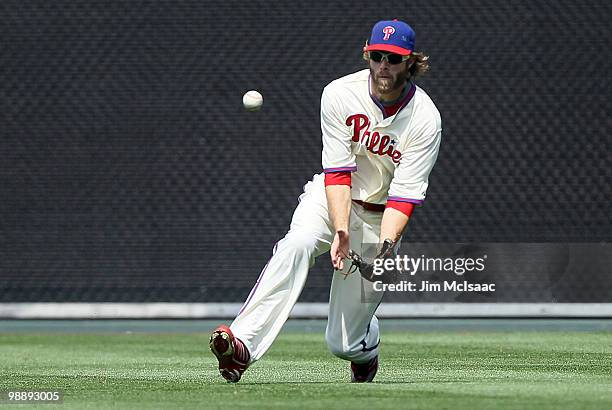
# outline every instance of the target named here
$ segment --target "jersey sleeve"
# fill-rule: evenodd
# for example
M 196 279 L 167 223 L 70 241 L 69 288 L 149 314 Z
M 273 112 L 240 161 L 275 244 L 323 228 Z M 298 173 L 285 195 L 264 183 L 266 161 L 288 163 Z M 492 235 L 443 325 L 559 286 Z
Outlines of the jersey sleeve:
M 428 186 L 428 178 L 437 158 L 441 139 L 441 122 L 438 112 L 431 120 L 426 122 L 416 130 L 414 135 L 402 150 L 402 156 L 399 164 L 396 168 L 389 188 L 388 197 L 388 201 L 407 202 L 419 205 L 423 204 Z
M 357 170 L 355 156 L 351 148 L 351 144 L 352 136 L 340 109 L 339 97 L 336 91 L 330 90 L 329 86 L 324 89 L 321 100 L 321 124 L 323 148 L 322 153 L 322 165 L 325 173 L 342 172 L 353 172 Z
M 352 181 L 351 172 L 347 171 L 340 171 L 336 172 L 331 172 L 325 173 L 325 177 L 324 182 L 325 186 L 336 185 L 343 185 L 352 186 Z
M 406 202 L 402 202 L 390 200 L 387 200 L 386 207 L 387 208 L 391 208 L 395 209 L 409 217 L 411 216 L 414 210 L 415 205 L 414 203 Z

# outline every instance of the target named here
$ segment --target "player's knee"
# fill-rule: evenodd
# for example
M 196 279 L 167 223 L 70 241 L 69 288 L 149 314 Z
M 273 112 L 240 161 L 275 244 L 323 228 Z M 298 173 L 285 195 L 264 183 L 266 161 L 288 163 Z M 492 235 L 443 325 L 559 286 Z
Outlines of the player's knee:
M 350 349 L 344 348 L 342 346 L 332 345 L 328 344 L 328 347 L 331 353 L 335 356 L 344 360 L 352 360 L 356 357 L 358 356 L 356 352 Z
M 353 353 L 350 348 L 345 347 L 341 341 L 330 332 L 326 332 L 326 340 L 329 351 L 335 356 L 345 360 L 349 360 L 353 357 Z
M 344 358 L 345 352 L 345 350 L 340 346 L 336 344 L 332 343 L 328 340 L 327 341 L 327 345 L 330 352 L 335 356 L 340 358 Z

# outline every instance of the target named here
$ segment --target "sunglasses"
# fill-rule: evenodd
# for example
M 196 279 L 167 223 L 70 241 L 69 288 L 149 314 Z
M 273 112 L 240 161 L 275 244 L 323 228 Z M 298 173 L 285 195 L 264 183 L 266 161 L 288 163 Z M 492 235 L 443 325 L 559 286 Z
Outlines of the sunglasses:
M 377 51 L 370 51 L 366 54 L 368 54 L 368 58 L 375 62 L 379 63 L 383 61 L 387 61 L 391 65 L 396 65 L 408 60 L 411 56 L 403 56 L 398 54 L 390 53 L 385 53 Z

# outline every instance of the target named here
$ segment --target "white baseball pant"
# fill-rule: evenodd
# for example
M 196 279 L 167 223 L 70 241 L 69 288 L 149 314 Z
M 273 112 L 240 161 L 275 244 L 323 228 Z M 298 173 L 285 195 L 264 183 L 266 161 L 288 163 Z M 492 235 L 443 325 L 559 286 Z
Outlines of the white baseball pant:
M 261 358 L 270 347 L 287 319 L 303 288 L 309 271 L 316 257 L 330 250 L 334 232 L 328 213 L 323 174 L 317 174 L 305 186 L 293 216 L 289 232 L 275 245 L 272 256 L 262 271 L 240 312 L 230 326 L 233 333 L 245 343 L 251 354 L 251 363 Z M 373 292 L 372 287 L 362 286 L 362 279 L 358 271 L 346 277 L 341 271 L 334 271 L 332 279 L 326 335 L 326 341 L 331 352 L 338 357 L 358 363 L 366 363 L 378 354 L 379 334 L 378 320 L 374 314 L 382 298 L 382 292 Z M 363 243 L 378 244 L 382 213 L 363 210 L 361 206 L 353 204 L 350 217 L 350 248 L 360 253 Z M 344 272 L 349 269 L 350 263 L 345 262 Z M 363 288 L 366 292 L 365 299 L 362 294 Z

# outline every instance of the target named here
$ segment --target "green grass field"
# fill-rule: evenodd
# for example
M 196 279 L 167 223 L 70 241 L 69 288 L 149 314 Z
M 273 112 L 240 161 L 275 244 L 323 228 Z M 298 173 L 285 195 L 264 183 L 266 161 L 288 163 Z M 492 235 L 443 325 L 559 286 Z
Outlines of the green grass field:
M 462 328 L 459 321 L 447 330 L 383 328 L 380 371 L 373 384 L 351 384 L 347 363 L 328 354 L 321 328 L 300 331 L 296 326 L 283 332 L 268 354 L 245 373 L 241 382 L 235 385 L 224 382 L 216 370 L 216 362 L 208 349 L 208 327 L 200 333 L 91 332 L 74 327 L 79 333 L 50 331 L 0 332 L 0 390 L 19 389 L 23 390 L 58 389 L 64 392 L 63 408 L 274 408 L 298 407 L 304 408 L 501 409 L 607 409 L 612 408 L 612 333 L 609 329 L 589 331 L 573 330 L 494 329 Z

